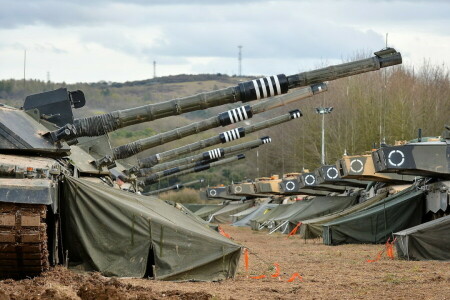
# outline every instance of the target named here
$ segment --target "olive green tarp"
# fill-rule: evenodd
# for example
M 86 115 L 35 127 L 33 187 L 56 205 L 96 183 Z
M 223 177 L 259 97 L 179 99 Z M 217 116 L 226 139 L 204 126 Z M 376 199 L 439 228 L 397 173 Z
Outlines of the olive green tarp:
M 220 210 L 226 206 L 228 205 L 226 204 L 223 204 L 219 205 L 207 205 L 195 211 L 194 214 L 201 218 L 205 220 L 208 220 L 212 214 Z
M 108 276 L 135 277 L 142 277 L 146 274 L 152 274 L 156 279 L 169 280 L 218 280 L 234 277 L 240 255 L 240 246 L 201 224 L 181 211 L 154 197 L 141 196 L 83 180 L 70 177 L 66 177 L 61 205 L 63 232 L 63 251 L 68 250 L 70 266 L 75 268 L 90 271 L 98 271 Z M 154 274 L 150 266 L 154 264 Z
M 283 233 L 288 233 L 301 221 L 329 214 L 333 212 L 342 210 L 353 205 L 357 202 L 357 196 L 322 196 L 320 197 L 316 197 L 309 200 L 298 201 L 304 204 L 296 207 L 275 218 L 274 221 L 277 226 L 284 223 L 285 225 L 279 227 Z
M 248 201 L 244 203 L 229 204 L 211 215 L 208 221 L 214 223 L 223 224 L 227 223 L 231 223 L 232 219 L 231 215 L 245 210 L 254 205 L 254 201 Z
M 268 204 L 262 204 L 254 211 L 240 220 L 232 224 L 234 226 L 242 227 L 246 226 L 250 226 L 250 221 L 270 212 L 273 209 L 279 205 L 280 204 L 272 204 L 266 203 Z
M 188 203 L 184 203 L 183 205 L 192 212 L 195 212 L 202 208 L 207 207 L 217 207 L 217 204 L 206 204 Z
M 260 230 L 265 226 L 266 226 L 269 221 L 274 218 L 280 215 L 291 208 L 295 203 L 293 204 L 281 204 L 276 207 L 269 212 L 260 216 L 250 220 L 250 225 L 253 231 L 254 230 Z M 301 201 L 296 202 L 297 203 Z
M 196 215 L 189 209 L 183 204 L 179 203 L 173 203 L 175 204 L 170 204 L 172 205 L 200 223 L 201 224 L 208 228 L 218 231 L 218 225 L 214 224 L 212 224 L 208 222 Z
M 408 189 L 393 195 L 394 199 L 385 198 L 387 201 L 380 201 L 375 205 L 364 210 L 353 213 L 323 225 L 323 240 L 324 244 L 333 245 L 348 243 L 384 243 L 394 232 L 420 224 L 423 216 L 424 192 Z
M 446 216 L 399 232 L 393 234 L 397 240 L 395 241 L 398 257 L 411 260 L 450 260 L 450 216 Z
M 386 197 L 386 193 L 382 193 L 371 198 L 361 203 L 352 206 L 340 211 L 330 214 L 316 218 L 311 219 L 303 220 L 301 225 L 298 231 L 299 236 L 305 239 L 310 239 L 314 238 L 321 237 L 323 232 L 323 224 L 328 223 L 339 218 L 364 209 L 376 203 Z
M 249 208 L 248 208 L 245 210 L 232 215 L 231 216 L 231 222 L 234 223 L 238 221 L 252 213 L 260 207 L 258 206 L 254 206 Z

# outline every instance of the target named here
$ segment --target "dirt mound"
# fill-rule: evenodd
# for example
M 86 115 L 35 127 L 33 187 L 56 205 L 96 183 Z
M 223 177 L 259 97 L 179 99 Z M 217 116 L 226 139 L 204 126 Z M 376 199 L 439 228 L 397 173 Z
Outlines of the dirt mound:
M 173 290 L 162 292 L 154 292 L 151 287 L 135 286 L 129 283 L 124 282 L 116 278 L 107 278 L 97 273 L 79 274 L 70 271 L 62 267 L 57 267 L 48 272 L 44 272 L 42 276 L 30 279 L 16 281 L 11 279 L 0 281 L 0 300 L 36 300 L 41 299 L 64 300 L 68 299 L 79 300 L 120 300 L 135 299 L 139 300 L 166 299 L 180 299 L 185 300 L 189 299 L 200 300 L 212 299 L 211 295 L 204 292 L 184 292 L 177 290 Z

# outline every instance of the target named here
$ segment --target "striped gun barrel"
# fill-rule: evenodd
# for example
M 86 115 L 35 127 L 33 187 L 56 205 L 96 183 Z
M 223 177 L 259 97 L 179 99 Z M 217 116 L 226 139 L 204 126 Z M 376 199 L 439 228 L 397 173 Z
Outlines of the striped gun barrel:
M 253 149 L 265 144 L 271 143 L 272 139 L 268 136 L 267 136 L 248 142 L 247 142 L 223 148 L 217 148 L 210 150 L 204 152 L 199 154 L 176 160 L 170 161 L 164 163 L 158 164 L 150 168 L 144 168 L 140 169 L 136 167 L 131 168 L 126 172 L 129 174 L 135 174 L 139 177 L 143 177 L 157 172 L 191 163 L 207 160 L 224 158 L 224 156 Z
M 174 149 L 164 152 L 156 154 L 144 159 L 138 160 L 138 164 L 139 168 L 149 168 L 154 166 L 159 163 L 167 161 L 181 155 L 189 153 L 222 143 L 226 143 L 243 137 L 247 134 L 293 120 L 302 116 L 301 111 L 297 109 L 298 110 L 293 110 L 286 114 L 250 125 L 245 127 L 240 127 L 221 133 L 217 136 L 213 137 Z
M 186 187 L 200 183 L 204 183 L 204 179 L 200 179 L 198 180 L 194 180 L 189 182 L 177 184 L 164 188 L 152 191 L 146 193 L 142 193 L 143 195 L 147 196 L 156 195 L 165 192 L 173 190 L 180 190 Z
M 200 165 L 180 172 L 161 177 L 161 178 L 158 179 L 167 179 L 197 172 L 200 172 L 215 167 L 229 163 L 235 162 L 242 159 L 246 159 L 244 154 L 239 154 L 239 155 L 227 158 L 217 161 L 205 164 Z M 147 178 L 143 180 L 138 182 L 139 187 L 144 187 L 153 183 L 155 183 L 155 181 L 151 180 L 147 180 Z
M 128 126 L 188 112 L 240 101 L 244 102 L 266 98 L 287 93 L 289 89 L 301 87 L 376 70 L 398 64 L 402 62 L 401 54 L 391 47 L 374 53 L 375 56 L 365 59 L 336 65 L 288 76 L 283 74 L 247 81 L 231 87 L 211 92 L 202 93 L 188 97 L 175 99 L 160 103 L 147 105 L 113 112 L 101 115 L 75 119 L 73 124 L 68 124 L 56 130 L 49 132 L 49 136 L 55 142 L 62 140 L 69 140 L 84 136 L 98 136 Z
M 203 159 L 198 161 L 193 162 L 189 162 L 186 164 L 180 165 L 170 168 L 164 169 L 158 172 L 154 172 L 146 178 L 146 183 L 149 184 L 153 182 L 157 182 L 160 178 L 186 170 L 192 168 L 203 165 L 207 163 L 214 162 L 225 157 L 225 153 L 224 149 L 217 148 L 206 152 L 202 153 Z M 228 150 L 227 154 L 248 151 L 256 147 L 238 147 L 239 150 L 229 151 Z M 256 141 L 258 141 L 261 144 L 265 144 L 271 141 L 270 137 L 265 137 Z M 146 176 L 142 169 L 138 172 L 138 176 Z M 253 141 L 249 143 L 255 144 Z
M 308 87 L 294 90 L 287 94 L 259 102 L 251 106 L 247 105 L 232 109 L 210 118 L 162 133 L 146 138 L 135 141 L 112 149 L 112 156 L 105 156 L 95 161 L 95 164 L 98 168 L 103 166 L 110 165 L 117 159 L 122 159 L 130 157 L 145 150 L 204 131 L 221 126 L 225 126 L 249 119 L 254 115 L 297 101 L 308 98 L 316 94 L 327 91 L 327 85 L 324 83 L 319 83 Z

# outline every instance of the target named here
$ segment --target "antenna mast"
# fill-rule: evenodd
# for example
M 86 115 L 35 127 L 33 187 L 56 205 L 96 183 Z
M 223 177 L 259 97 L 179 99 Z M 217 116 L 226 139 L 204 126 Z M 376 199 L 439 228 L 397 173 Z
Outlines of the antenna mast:
M 240 45 L 237 47 L 239 48 L 238 59 L 239 70 L 238 75 L 241 76 L 242 76 L 242 47 L 244 46 Z

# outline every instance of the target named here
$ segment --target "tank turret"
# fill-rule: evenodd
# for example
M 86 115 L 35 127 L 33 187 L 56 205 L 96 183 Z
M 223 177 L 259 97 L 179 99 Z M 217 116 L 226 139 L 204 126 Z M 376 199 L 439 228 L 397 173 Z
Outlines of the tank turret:
M 248 181 L 244 182 L 234 183 L 228 186 L 229 193 L 232 195 L 243 196 L 255 198 L 253 197 L 267 197 L 267 195 L 260 194 L 256 193 L 256 189 L 255 185 L 253 181 Z
M 327 191 L 315 190 L 307 187 L 311 185 L 315 185 L 315 179 L 314 175 L 310 175 L 313 173 L 305 172 L 309 175 L 303 176 L 303 173 L 289 173 L 284 176 L 279 184 L 280 186 L 280 193 L 284 195 L 298 195 L 321 196 L 326 196 L 331 192 Z M 307 184 L 304 183 L 307 182 Z
M 446 179 L 450 179 L 450 129 L 445 132 L 443 137 L 435 138 L 421 138 L 421 141 L 413 141 L 403 145 L 391 146 L 382 147 L 371 154 L 374 162 L 376 172 L 385 173 L 393 173 L 417 176 L 432 177 Z
M 316 169 L 314 172 L 316 176 L 317 184 L 330 184 L 340 186 L 345 186 L 351 188 L 351 187 L 358 188 L 365 188 L 369 182 L 351 179 L 341 179 L 338 169 L 335 165 L 325 165 Z
M 394 184 L 410 183 L 414 181 L 415 176 L 404 175 L 392 173 L 379 173 L 375 171 L 375 167 L 373 161 L 372 154 L 363 154 L 365 155 L 344 156 L 339 160 L 336 163 L 341 179 L 354 179 L 366 181 L 370 181 L 383 182 L 387 183 Z
M 283 74 L 262 78 L 240 83 L 238 85 L 215 91 L 203 93 L 188 97 L 170 100 L 165 102 L 111 112 L 106 114 L 84 118 L 75 119 L 72 125 L 70 124 L 49 133 L 53 141 L 68 140 L 83 136 L 98 136 L 128 126 L 188 112 L 240 101 L 245 102 L 262 99 L 287 93 L 289 89 L 297 88 L 345 77 L 372 71 L 402 63 L 401 54 L 391 47 L 374 53 L 376 55 L 369 58 L 310 71 L 288 76 Z
M 217 186 L 215 187 L 208 187 L 206 190 L 206 194 L 208 199 L 213 200 L 221 199 L 238 201 L 243 199 L 243 197 L 241 196 L 234 196 L 229 194 L 228 189 L 226 186 Z
M 256 179 L 255 184 L 256 193 L 265 194 L 280 194 L 280 185 L 281 180 L 278 175 L 273 175 L 270 177 L 265 177 Z

